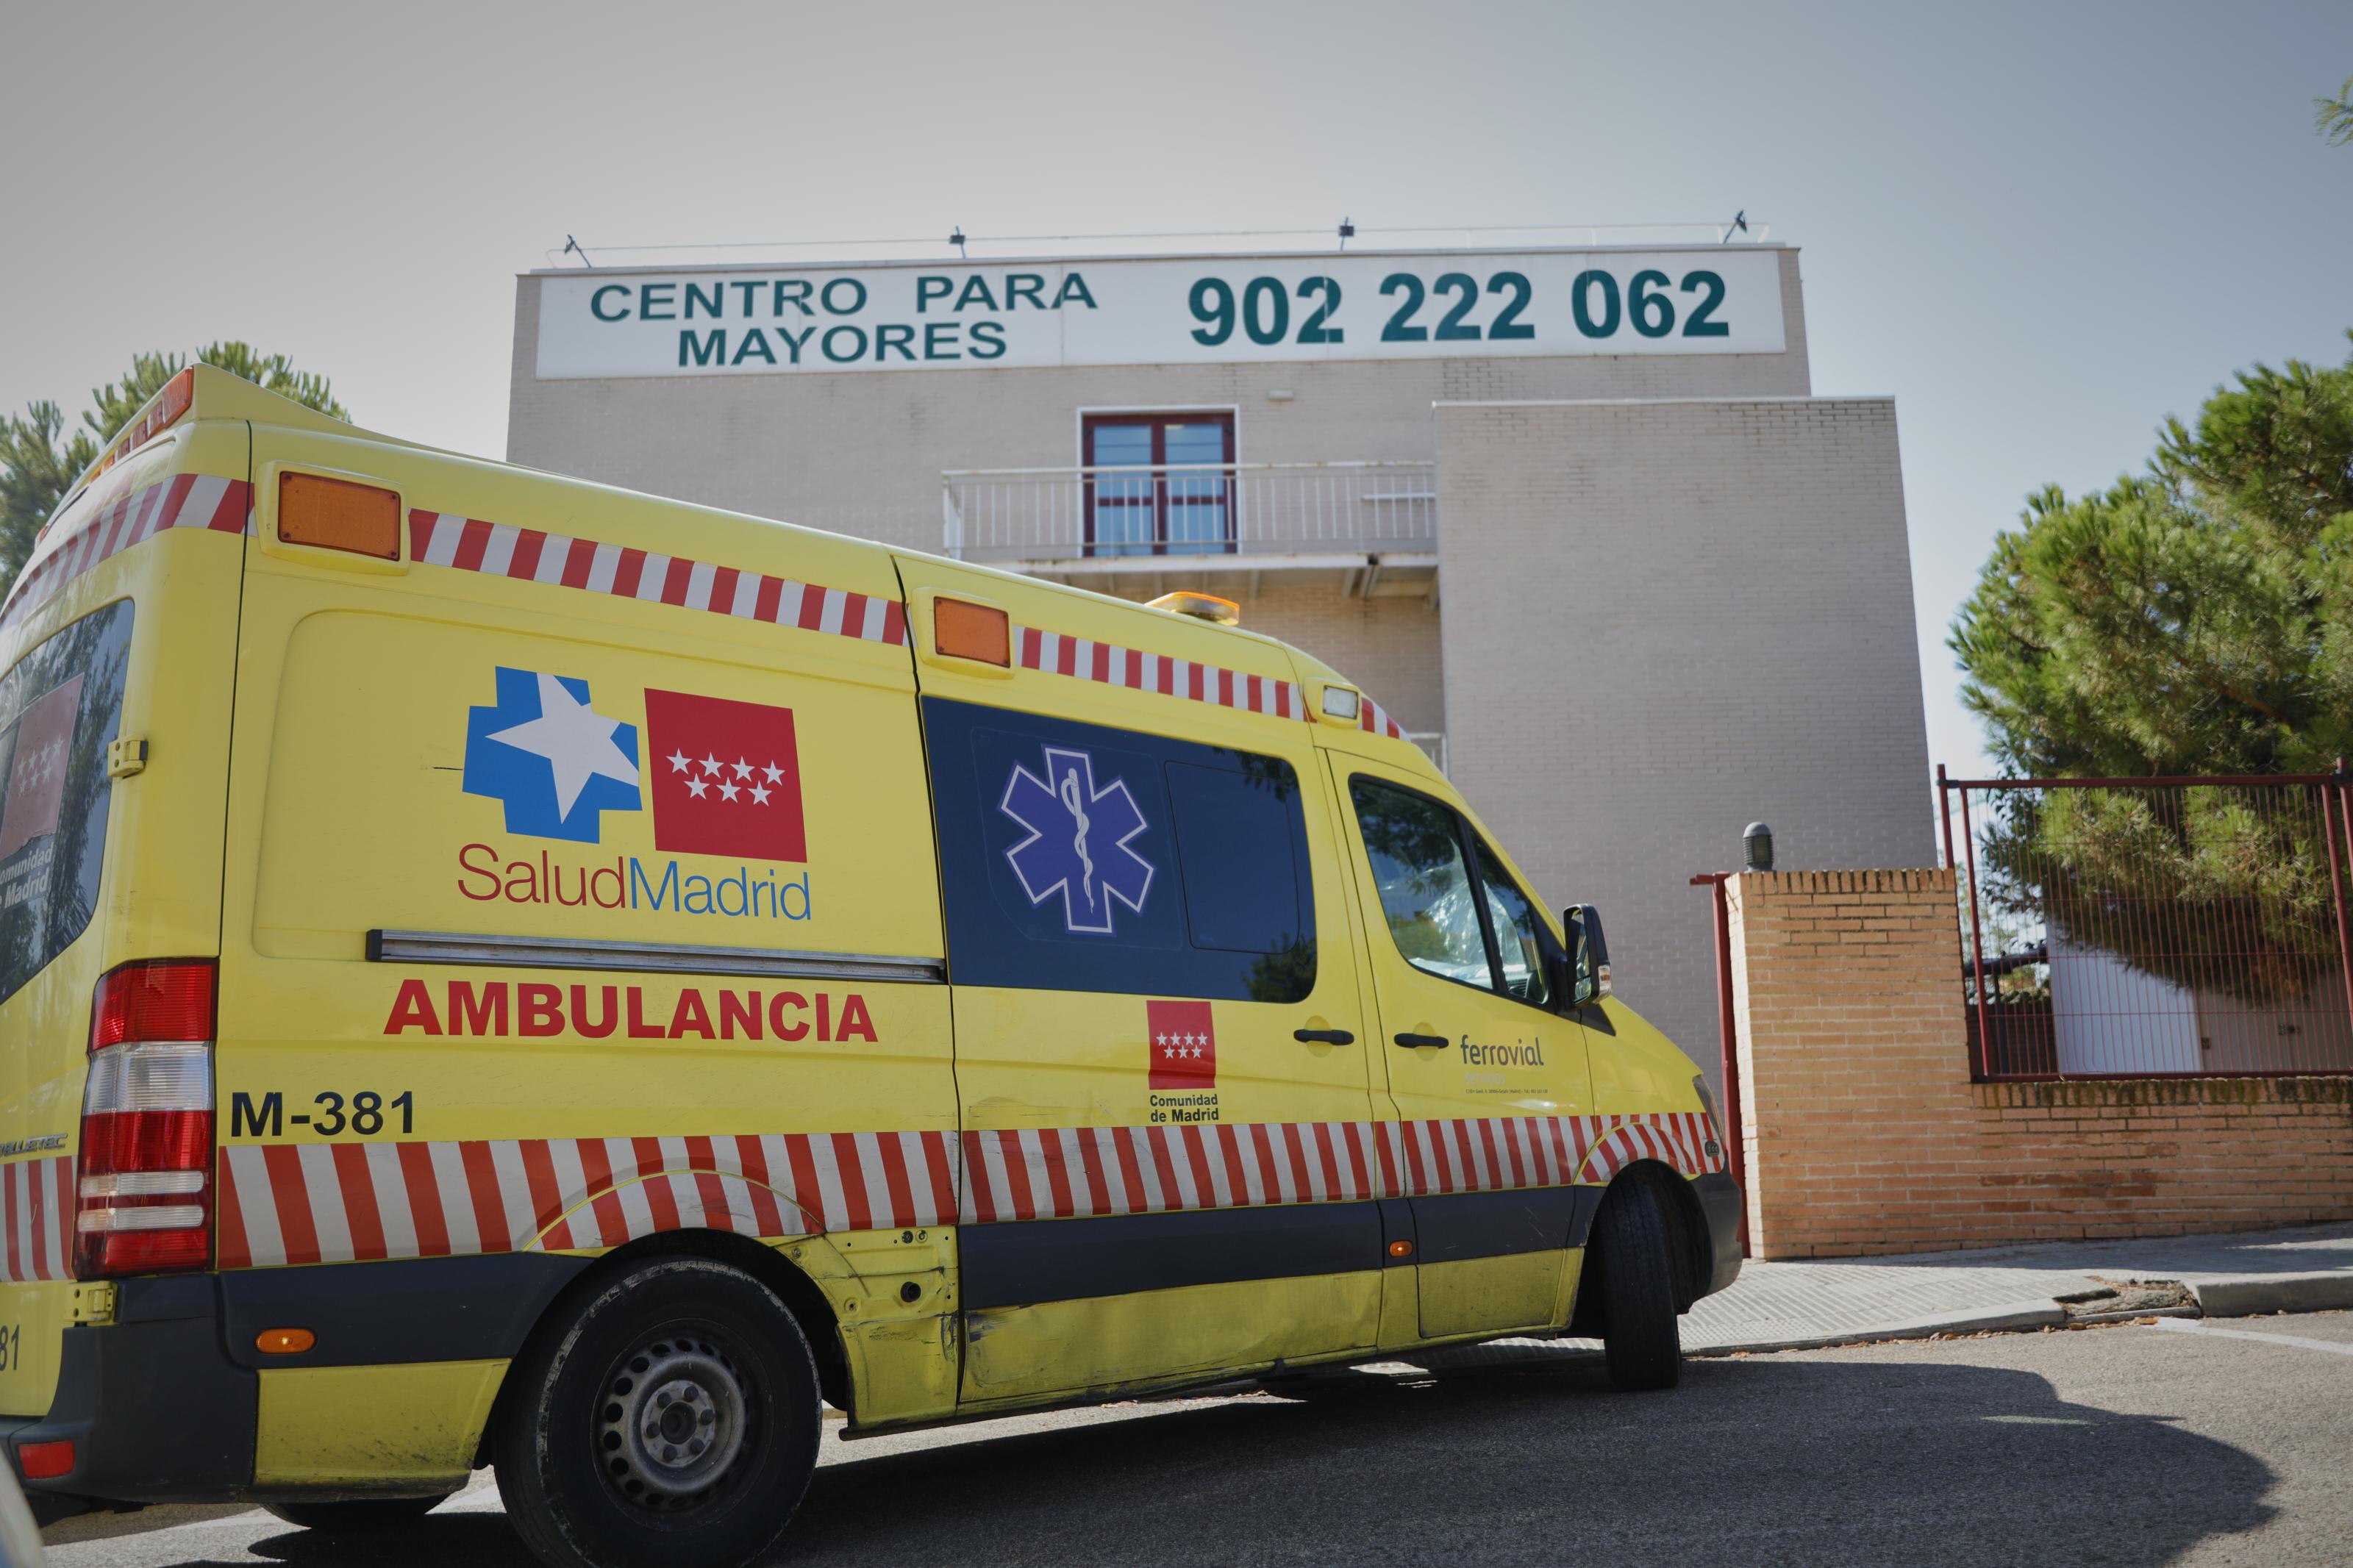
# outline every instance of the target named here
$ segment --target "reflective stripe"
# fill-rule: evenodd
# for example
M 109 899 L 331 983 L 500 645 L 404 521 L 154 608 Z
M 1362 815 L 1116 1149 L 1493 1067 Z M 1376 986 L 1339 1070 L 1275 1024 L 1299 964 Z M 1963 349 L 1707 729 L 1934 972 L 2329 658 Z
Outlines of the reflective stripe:
M 894 645 L 906 642 L 904 607 L 898 600 L 768 576 L 744 568 L 724 566 L 418 509 L 409 512 L 410 557 L 417 563 L 733 616 Z M 470 536 L 483 541 L 478 548 L 466 547 Z M 210 511 L 210 501 L 188 512 Z
M 227 1147 L 221 1155 L 220 1251 L 222 1268 L 512 1250 L 597 1248 L 681 1226 L 745 1227 L 764 1236 L 1353 1201 L 1603 1184 L 1637 1160 L 1659 1159 L 1687 1177 L 1724 1169 L 1721 1152 L 1706 1157 L 1702 1113 L 1672 1115 L 987 1130 L 781 1134 Z M 62 1278 L 68 1255 L 58 1226 L 36 1233 L 28 1166 L 48 1167 L 54 1192 L 69 1190 L 69 1161 L 0 1166 L 0 1267 L 12 1278 Z

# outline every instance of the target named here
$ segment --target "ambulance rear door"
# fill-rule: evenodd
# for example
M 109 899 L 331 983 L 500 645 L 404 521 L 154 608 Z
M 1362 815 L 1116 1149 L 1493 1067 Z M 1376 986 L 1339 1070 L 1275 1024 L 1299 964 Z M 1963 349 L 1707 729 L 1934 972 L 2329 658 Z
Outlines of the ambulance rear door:
M 98 1103 L 88 1104 L 95 999 L 108 973 L 161 961 L 191 1006 L 163 1032 L 201 1036 L 218 936 L 224 809 L 248 488 L 249 426 L 192 406 L 185 372 L 132 428 L 181 421 L 102 471 L 48 523 L 0 616 L 0 1416 L 46 1414 L 58 1381 L 62 1334 L 70 1321 L 98 1315 L 103 1289 L 74 1285 L 79 1178 L 138 1174 L 143 1184 L 91 1202 L 116 1228 L 92 1237 L 87 1278 L 204 1268 L 211 1250 L 209 1048 L 198 1038 L 114 1045 Z M 91 1126 L 145 1133 L 93 1149 L 83 1138 Z M 134 1083 L 145 1117 L 121 1117 Z

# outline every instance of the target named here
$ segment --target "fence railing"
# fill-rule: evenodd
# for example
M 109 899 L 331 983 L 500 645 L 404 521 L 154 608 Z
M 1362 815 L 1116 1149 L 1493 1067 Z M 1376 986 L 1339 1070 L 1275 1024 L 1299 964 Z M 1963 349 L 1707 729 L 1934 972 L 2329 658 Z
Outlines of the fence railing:
M 1948 780 L 1937 770 L 1947 860 L 1957 870 L 1963 984 L 1974 1075 L 1980 1079 L 2353 1074 L 2353 776 L 2336 774 L 2151 779 Z
M 1433 552 L 1437 537 L 1436 468 L 1430 461 L 1367 461 L 1311 464 L 1219 464 L 955 470 L 943 473 L 944 552 L 955 558 L 981 561 L 1134 559 L 1140 568 L 1176 564 L 1182 558 L 1341 552 Z

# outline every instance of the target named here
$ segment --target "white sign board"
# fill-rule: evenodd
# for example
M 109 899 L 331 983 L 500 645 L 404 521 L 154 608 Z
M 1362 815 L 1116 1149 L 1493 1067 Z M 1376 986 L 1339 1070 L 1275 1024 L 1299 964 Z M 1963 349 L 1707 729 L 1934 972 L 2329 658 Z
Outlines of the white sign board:
M 1722 247 L 1654 252 L 1598 251 L 1311 256 L 635 272 L 585 269 L 541 276 L 536 374 L 544 379 L 1408 358 L 1781 353 L 1785 347 L 1778 252 Z

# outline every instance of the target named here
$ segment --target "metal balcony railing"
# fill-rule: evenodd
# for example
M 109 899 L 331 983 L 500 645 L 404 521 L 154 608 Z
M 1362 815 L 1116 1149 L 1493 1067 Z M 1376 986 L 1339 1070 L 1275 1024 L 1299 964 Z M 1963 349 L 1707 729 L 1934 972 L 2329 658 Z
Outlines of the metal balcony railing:
M 944 551 L 953 558 L 996 563 L 1134 562 L 1138 569 L 1166 569 L 1192 558 L 1314 557 L 1401 552 L 1435 554 L 1437 535 L 1436 464 L 1426 461 L 1364 461 L 1303 464 L 1121 466 L 958 470 L 943 473 Z

